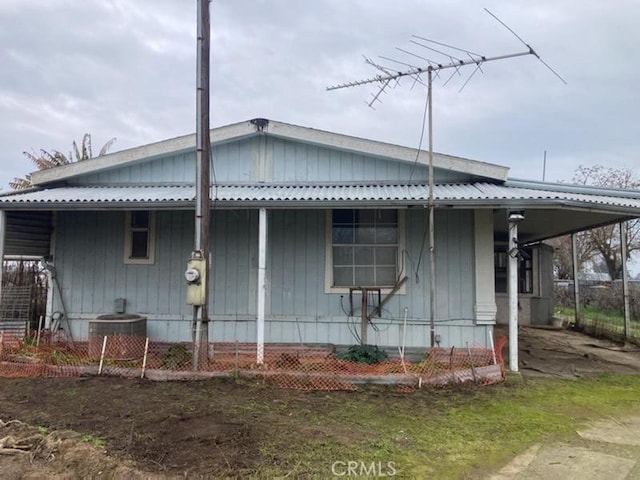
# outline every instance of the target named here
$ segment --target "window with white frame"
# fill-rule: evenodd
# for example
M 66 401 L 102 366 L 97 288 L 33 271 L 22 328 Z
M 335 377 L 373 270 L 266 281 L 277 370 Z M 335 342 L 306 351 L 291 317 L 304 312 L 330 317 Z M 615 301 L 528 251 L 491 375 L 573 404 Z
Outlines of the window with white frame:
M 154 264 L 155 242 L 155 212 L 143 211 L 131 211 L 126 213 L 125 218 L 125 234 L 124 257 L 125 263 L 134 264 Z
M 400 236 L 398 211 L 393 209 L 336 209 L 331 212 L 331 243 L 330 254 L 331 264 L 327 273 L 331 275 L 329 284 L 331 288 L 370 287 L 392 288 L 397 283 Z

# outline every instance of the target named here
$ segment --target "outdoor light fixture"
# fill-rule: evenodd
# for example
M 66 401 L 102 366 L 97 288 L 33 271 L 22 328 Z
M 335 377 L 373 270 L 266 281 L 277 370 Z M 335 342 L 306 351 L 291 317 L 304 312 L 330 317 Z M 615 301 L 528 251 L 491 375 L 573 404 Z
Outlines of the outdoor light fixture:
M 524 213 L 519 211 L 509 212 L 508 221 L 511 223 L 518 223 L 524 220 L 525 218 Z

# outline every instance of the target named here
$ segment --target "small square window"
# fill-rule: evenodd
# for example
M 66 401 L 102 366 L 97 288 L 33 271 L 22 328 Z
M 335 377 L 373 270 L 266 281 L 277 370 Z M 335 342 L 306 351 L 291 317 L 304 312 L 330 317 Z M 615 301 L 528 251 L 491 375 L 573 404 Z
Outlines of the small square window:
M 125 243 L 124 247 L 125 255 L 125 263 L 134 264 L 154 264 L 155 242 L 155 213 L 147 211 L 132 211 L 126 213 L 125 224 Z

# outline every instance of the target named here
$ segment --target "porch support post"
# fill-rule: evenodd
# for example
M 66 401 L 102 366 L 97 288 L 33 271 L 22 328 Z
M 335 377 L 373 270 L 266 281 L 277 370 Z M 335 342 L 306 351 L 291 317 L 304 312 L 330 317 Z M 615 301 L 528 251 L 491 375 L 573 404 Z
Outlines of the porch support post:
M 577 238 L 575 233 L 571 235 L 572 251 L 572 261 L 573 273 L 574 293 L 575 315 L 575 326 L 578 327 L 581 325 L 581 313 L 580 294 L 578 274 L 579 274 Z
M 629 292 L 627 264 L 627 223 L 622 221 L 619 225 L 620 229 L 621 254 L 622 274 L 623 299 L 624 305 L 624 336 L 625 340 L 629 338 L 630 334 L 630 315 Z
M 4 262 L 5 242 L 7 222 L 6 219 L 6 211 L 0 209 L 0 301 L 2 297 L 2 288 L 3 270 Z
M 509 308 L 509 370 L 513 372 L 518 372 L 518 263 L 519 259 L 518 242 L 518 223 L 524 219 L 523 214 L 514 212 L 509 214 L 508 265 L 508 286 Z
M 47 291 L 45 315 L 45 321 L 44 326 L 45 330 L 50 331 L 52 322 L 53 309 L 54 303 L 54 285 L 52 268 L 54 268 L 54 263 L 56 246 L 57 224 L 57 212 L 52 212 L 52 229 L 50 237 L 49 259 L 43 259 L 43 262 L 46 267 Z
M 478 325 L 491 325 L 495 324 L 496 315 L 495 288 L 494 247 L 493 212 L 488 210 L 475 210 L 474 215 L 475 290 L 475 302 L 474 306 L 475 316 L 475 323 Z
M 264 360 L 264 329 L 266 306 L 266 264 L 267 242 L 267 212 L 266 208 L 259 208 L 259 230 L 258 234 L 259 238 L 258 247 L 258 280 L 257 303 L 257 364 L 263 364 Z

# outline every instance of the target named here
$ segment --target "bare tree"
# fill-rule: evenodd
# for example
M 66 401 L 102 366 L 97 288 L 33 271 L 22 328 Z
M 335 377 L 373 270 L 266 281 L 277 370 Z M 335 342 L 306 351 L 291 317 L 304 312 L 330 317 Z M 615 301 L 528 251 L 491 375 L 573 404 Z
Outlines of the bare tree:
M 583 247 L 585 251 L 582 255 L 586 255 L 590 252 L 599 257 L 606 266 L 609 275 L 612 280 L 620 278 L 622 274 L 621 246 L 619 229 L 618 225 L 614 224 L 584 232 L 587 244 Z M 580 166 L 576 171 L 573 178 L 573 183 L 578 184 L 619 189 L 639 189 L 640 181 L 636 178 L 631 170 L 623 168 L 617 169 L 597 165 L 592 167 Z M 627 248 L 627 261 L 634 251 L 640 250 L 640 220 L 636 219 L 627 222 L 627 234 L 625 240 Z
M 554 249 L 554 273 L 557 279 L 573 279 L 573 257 L 571 235 L 563 236 L 552 239 L 548 242 Z M 577 266 L 579 271 L 584 271 L 585 267 L 592 262 L 593 258 L 596 253 L 592 247 L 588 235 L 584 232 L 580 232 L 576 234 L 577 258 Z
M 79 146 L 74 140 L 72 144 L 73 151 L 66 155 L 57 150 L 48 151 L 41 148 L 40 153 L 30 152 L 23 152 L 24 155 L 36 166 L 38 170 L 44 170 L 72 163 L 92 159 L 93 155 L 91 143 L 91 134 L 85 133 Z M 20 190 L 32 187 L 31 176 L 26 174 L 24 178 L 15 178 L 9 184 L 10 188 L 16 190 Z M 116 140 L 112 138 L 104 144 L 100 150 L 98 156 L 102 156 L 106 154 Z

